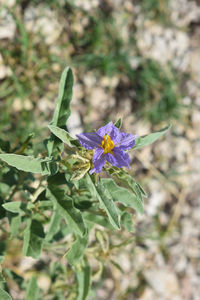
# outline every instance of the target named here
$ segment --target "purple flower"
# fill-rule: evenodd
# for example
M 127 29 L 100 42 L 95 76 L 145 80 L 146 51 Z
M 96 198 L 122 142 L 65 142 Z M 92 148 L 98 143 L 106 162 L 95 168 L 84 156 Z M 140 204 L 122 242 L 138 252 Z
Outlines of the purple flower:
M 93 157 L 93 161 L 94 167 L 90 172 L 91 175 L 94 171 L 96 173 L 100 173 L 106 161 L 119 168 L 126 167 L 130 168 L 129 163 L 130 165 L 130 156 L 124 151 L 131 149 L 135 143 L 136 135 L 134 135 L 122 132 L 110 121 L 108 124 L 98 129 L 97 132 L 89 133 L 84 133 L 77 135 L 79 140 L 80 144 L 88 150 L 95 149 Z

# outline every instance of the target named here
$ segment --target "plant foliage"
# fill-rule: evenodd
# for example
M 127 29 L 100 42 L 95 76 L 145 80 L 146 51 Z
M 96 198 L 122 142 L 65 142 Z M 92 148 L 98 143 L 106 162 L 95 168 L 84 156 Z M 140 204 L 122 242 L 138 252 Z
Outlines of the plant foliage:
M 124 170 L 108 165 L 104 169 L 110 178 L 98 178 L 96 174 L 91 176 L 88 172 L 92 164 L 92 154 L 83 148 L 76 139 L 72 138 L 66 130 L 66 122 L 70 114 L 70 103 L 72 98 L 73 78 L 72 70 L 67 67 L 62 74 L 59 89 L 59 93 L 52 121 L 49 126 L 50 136 L 45 142 L 47 152 L 45 157 L 33 157 L 26 154 L 26 143 L 24 147 L 24 154 L 6 153 L 7 145 L 2 142 L 2 153 L 0 154 L 1 168 L 0 201 L 1 201 L 0 216 L 2 223 L 7 217 L 10 227 L 10 232 L 5 231 L 5 238 L 13 237 L 23 240 L 23 255 L 39 259 L 43 251 L 50 251 L 62 244 L 63 255 L 76 275 L 77 287 L 70 292 L 66 290 L 62 291 L 64 298 L 74 294 L 75 299 L 82 300 L 87 298 L 92 282 L 92 270 L 87 250 L 92 249 L 89 240 L 91 231 L 96 231 L 96 237 L 104 252 L 108 251 L 108 241 L 104 232 L 99 230 L 97 225 L 110 230 L 119 230 L 123 228 L 129 232 L 133 231 L 132 212 L 143 213 L 143 199 L 147 196 L 140 184 Z M 137 150 L 154 142 L 169 130 L 169 126 L 159 131 L 137 139 L 133 150 Z M 26 292 L 26 299 L 41 299 L 42 293 L 37 284 L 37 279 L 33 276 L 30 280 Z M 6 290 L 6 283 L 2 282 L 0 291 L 1 299 L 11 299 Z M 54 271 L 65 276 L 67 272 L 64 267 L 52 265 Z M 18 275 L 4 271 L 6 279 Z M 122 122 L 120 118 L 114 125 L 120 128 Z M 15 198 L 16 192 L 21 193 L 20 201 Z M 59 287 L 54 289 L 54 294 L 60 293 Z M 50 273 L 52 287 L 54 283 L 54 277 Z M 3 250 L 3 255 L 7 254 Z

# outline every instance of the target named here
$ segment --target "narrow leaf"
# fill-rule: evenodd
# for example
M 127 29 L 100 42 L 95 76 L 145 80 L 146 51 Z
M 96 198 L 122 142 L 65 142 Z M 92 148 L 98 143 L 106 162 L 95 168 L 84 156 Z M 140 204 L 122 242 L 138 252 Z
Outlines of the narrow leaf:
M 120 229 L 120 225 L 119 223 L 117 210 L 113 201 L 108 191 L 106 190 L 105 189 L 102 183 L 99 183 L 96 187 L 94 184 L 89 175 L 87 174 L 86 178 L 88 183 L 88 187 L 90 190 L 92 195 L 96 197 L 99 201 L 102 207 L 106 212 L 108 216 L 110 222 L 113 226 L 114 228 L 119 229 Z
M 124 212 L 121 216 L 121 225 L 127 230 L 125 231 L 132 232 L 134 231 L 132 218 L 131 214 L 130 214 L 126 212 Z
M 108 229 L 112 230 L 113 228 L 113 227 L 110 223 L 107 217 L 105 216 L 100 215 L 96 215 L 94 211 L 94 213 L 84 212 L 83 211 L 83 216 L 86 221 L 94 224 L 98 224 Z
M 54 113 L 53 118 L 50 125 L 53 125 L 64 129 L 66 126 L 66 122 L 70 114 L 70 103 L 72 98 L 73 78 L 72 70 L 68 67 L 66 67 L 61 76 L 61 78 L 59 88 L 59 92 Z M 56 151 L 57 147 L 59 147 L 61 143 L 56 137 L 52 135 L 48 141 L 47 139 L 47 147 L 49 156 L 51 156 Z
M 35 220 L 33 220 L 28 222 L 27 227 L 24 232 L 24 238 L 23 251 L 23 255 L 27 256 L 31 256 L 34 258 L 38 258 L 40 257 L 41 249 L 42 251 L 43 241 L 45 236 L 42 225 L 39 221 Z
M 11 296 L 5 291 L 1 288 L 0 289 L 0 299 L 3 300 L 12 300 Z
M 168 126 L 156 132 L 152 133 L 148 135 L 143 136 L 136 138 L 135 146 L 132 149 L 136 150 L 148 145 L 152 144 L 154 142 L 163 135 L 170 129 L 171 125 Z
M 47 197 L 53 202 L 55 208 L 62 217 L 64 217 L 67 223 L 72 230 L 76 233 L 82 236 L 86 233 L 86 228 L 80 211 L 74 207 L 72 198 L 68 197 L 70 196 L 65 195 L 63 190 L 57 187 L 53 186 L 49 186 L 46 193 Z
M 56 126 L 52 125 L 48 125 L 48 127 L 53 134 L 57 137 L 64 143 L 68 145 L 70 147 L 74 147 L 75 145 L 79 145 L 79 142 L 75 139 L 72 138 L 67 131 Z
M 3 275 L 2 274 L 0 270 L 0 285 L 1 283 L 6 281 Z
M 75 242 L 72 245 L 71 249 L 65 255 L 68 261 L 71 265 L 75 265 L 83 256 L 86 248 L 88 244 L 88 234 L 85 234 L 85 236 L 81 237 L 77 235 L 76 238 Z
M 122 119 L 120 118 L 113 124 L 119 129 L 120 129 L 122 125 Z
M 49 158 L 44 159 L 40 158 L 35 158 L 28 156 L 19 155 L 15 154 L 0 154 L 0 159 L 7 163 L 11 166 L 16 168 L 22 171 L 34 173 L 40 173 L 43 175 L 52 175 L 56 173 L 58 169 L 58 167 L 56 163 Z
M 76 273 L 78 284 L 78 296 L 77 300 L 86 300 L 89 292 L 90 291 L 91 281 L 91 269 L 89 265 L 90 264 L 88 264 L 83 267 L 82 268 L 82 269 L 77 271 Z
M 126 206 L 134 208 L 137 211 L 141 213 L 143 213 L 143 204 L 140 198 L 138 198 L 135 194 L 130 192 L 130 191 L 125 188 L 119 186 L 115 183 L 113 179 L 109 178 L 110 179 L 103 178 L 105 179 L 102 179 L 103 186 L 108 190 L 112 198 L 115 202 L 119 202 Z
M 12 237 L 16 237 L 18 234 L 20 230 L 21 223 L 21 219 L 22 219 L 20 215 L 15 215 L 11 218 L 10 225 L 10 229 L 11 235 Z
M 22 203 L 21 201 L 18 201 L 14 202 L 8 202 L 2 205 L 3 208 L 10 212 L 15 213 L 24 213 L 24 211 L 26 207 L 25 203 Z
M 38 300 L 39 288 L 38 288 L 36 279 L 33 275 L 32 278 L 31 278 L 26 291 L 26 295 L 25 299 L 28 300 Z
M 62 218 L 60 214 L 56 211 L 55 211 L 52 216 L 51 219 L 50 225 L 47 232 L 46 237 L 46 241 L 50 241 L 57 232 L 59 231 L 60 227 L 61 220 Z

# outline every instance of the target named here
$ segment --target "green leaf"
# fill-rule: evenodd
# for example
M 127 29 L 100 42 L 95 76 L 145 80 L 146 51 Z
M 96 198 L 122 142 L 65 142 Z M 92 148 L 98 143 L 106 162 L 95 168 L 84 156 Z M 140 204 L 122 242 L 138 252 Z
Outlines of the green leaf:
M 148 135 L 143 136 L 136 138 L 135 146 L 131 149 L 135 150 L 139 149 L 145 146 L 152 144 L 154 142 L 163 135 L 170 129 L 171 125 L 168 126 L 156 132 L 152 133 Z
M 119 186 L 115 183 L 113 179 L 109 178 L 104 178 L 100 181 L 102 181 L 104 188 L 108 190 L 112 198 L 115 202 L 119 202 L 126 206 L 134 208 L 135 210 L 141 213 L 143 213 L 143 202 L 141 201 L 141 197 L 137 197 L 136 195 L 125 188 Z
M 137 182 L 136 183 L 137 185 L 140 190 L 141 193 L 143 197 L 147 198 L 147 194 L 140 184 Z
M 129 232 L 133 232 L 134 231 L 132 218 L 131 214 L 130 214 L 126 212 L 124 212 L 121 216 L 121 224 L 125 229 L 125 230 Z
M 11 296 L 5 291 L 4 290 L 0 288 L 0 299 L 3 300 L 12 300 Z
M 120 129 L 122 125 L 122 119 L 120 118 L 113 124 L 119 129 Z
M 104 231 L 96 230 L 96 238 L 100 244 L 102 249 L 104 253 L 107 253 L 109 249 L 109 239 L 107 233 Z
M 84 212 L 83 211 L 83 216 L 86 221 L 94 224 L 98 224 L 108 229 L 112 230 L 113 228 L 113 227 L 108 220 L 108 218 L 102 215 L 96 215 L 94 211 L 94 213 Z
M 72 245 L 72 246 L 69 251 L 65 255 L 68 261 L 71 265 L 75 265 L 83 256 L 86 248 L 88 244 L 88 235 L 86 232 L 85 236 L 81 237 L 77 235 L 76 238 L 75 242 Z
M 1 283 L 6 281 L 3 275 L 2 274 L 0 270 L 0 285 Z
M 2 205 L 3 208 L 10 212 L 15 213 L 24 213 L 24 211 L 26 207 L 25 203 L 24 203 L 20 201 L 15 201 L 17 202 L 8 202 Z
M 145 195 L 146 198 L 146 193 L 145 193 L 142 188 L 142 191 L 140 185 L 136 182 L 134 178 L 127 173 L 120 171 L 117 175 L 121 182 L 135 194 L 142 205 L 143 205 L 144 201 L 143 200 L 143 192 Z
M 79 146 L 79 142 L 75 139 L 72 138 L 67 131 L 56 126 L 52 125 L 48 125 L 48 127 L 53 134 L 57 137 L 64 143 L 68 145 L 70 147 Z
M 53 186 L 49 186 L 46 193 L 47 197 L 53 202 L 55 210 L 57 210 L 60 215 L 65 218 L 66 221 L 69 227 L 76 233 L 82 236 L 86 233 L 86 228 L 80 211 L 74 207 L 73 200 L 69 196 L 65 195 L 63 190 L 57 187 Z
M 6 196 L 8 195 L 10 188 L 10 186 L 9 185 L 2 182 L 0 182 L 0 193 Z
M 10 166 L 15 167 L 20 170 L 27 172 L 37 173 L 41 173 L 43 175 L 52 175 L 56 173 L 58 169 L 58 167 L 56 163 L 49 158 L 41 159 L 43 158 L 35 158 L 28 156 L 19 155 L 15 154 L 0 154 L 0 159 L 9 164 Z
M 109 169 L 109 173 L 113 175 L 112 176 L 116 177 L 119 182 L 120 183 L 127 188 L 136 195 L 137 198 L 141 203 L 143 206 L 143 197 L 146 197 L 146 193 L 145 192 L 142 188 L 134 179 L 134 178 L 124 171 L 124 170 L 116 168 L 117 167 L 113 167 Z
M 44 241 L 45 236 L 42 225 L 39 221 L 35 220 L 28 221 L 27 227 L 24 232 L 24 236 L 23 253 L 24 256 L 31 256 L 34 258 L 39 258 L 40 256 L 43 244 L 43 239 Z
M 37 285 L 37 281 L 35 277 L 33 275 L 29 282 L 26 292 L 26 295 L 25 300 L 38 300 L 39 293 L 39 289 Z
M 117 210 L 113 201 L 110 195 L 107 190 L 106 191 L 101 181 L 96 187 L 92 181 L 90 175 L 87 174 L 86 178 L 88 185 L 88 187 L 92 195 L 93 196 L 99 200 L 100 204 L 107 214 L 110 222 L 112 224 L 114 228 L 119 229 L 120 229 L 120 227 Z
M 47 232 L 46 237 L 46 241 L 50 241 L 53 237 L 59 230 L 60 229 L 60 225 L 62 217 L 60 215 L 57 211 L 55 211 L 52 216 L 51 219 L 50 225 Z
M 21 216 L 17 215 L 18 216 L 14 215 L 11 219 L 10 224 L 10 228 L 11 236 L 13 237 L 17 236 L 20 230 L 21 220 L 22 219 Z
M 122 268 L 119 263 L 116 262 L 111 259 L 110 262 L 111 263 L 123 274 L 125 274 L 124 270 Z
M 0 264 L 2 264 L 3 260 L 4 262 L 5 256 L 1 255 L 0 255 Z
M 89 292 L 90 291 L 91 281 L 91 269 L 88 263 L 80 270 L 77 270 L 76 273 L 76 275 L 78 283 L 78 296 L 77 300 L 86 300 Z
M 70 104 L 72 97 L 73 79 L 73 75 L 72 70 L 68 67 L 66 67 L 61 76 L 61 80 L 60 81 L 58 98 L 57 100 L 55 109 L 52 121 L 51 121 L 50 125 L 56 126 L 64 129 L 66 126 L 66 122 L 70 114 Z M 59 147 L 61 143 L 56 137 L 52 135 L 48 141 L 47 139 L 47 143 L 48 155 L 51 156 L 54 154 L 54 151 L 57 151 L 57 147 Z

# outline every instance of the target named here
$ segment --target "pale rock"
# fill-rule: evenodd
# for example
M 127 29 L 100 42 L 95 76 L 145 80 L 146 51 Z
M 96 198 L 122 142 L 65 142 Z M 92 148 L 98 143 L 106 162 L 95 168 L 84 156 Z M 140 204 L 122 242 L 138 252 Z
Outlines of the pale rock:
M 150 287 L 146 287 L 143 294 L 141 294 L 143 295 L 139 297 L 138 300 L 157 300 L 157 294 L 156 296 L 155 291 L 153 291 Z
M 134 9 L 134 7 L 133 3 L 132 3 L 129 1 L 125 1 L 124 6 L 126 10 L 130 13 L 133 13 Z
M 194 221 L 199 222 L 200 220 L 200 197 L 199 199 L 199 207 L 198 208 L 194 208 L 196 209 L 194 210 L 192 216 L 193 214 Z
M 2 55 L 0 53 L 0 80 L 4 79 L 6 77 L 11 75 L 12 74 L 11 70 L 8 66 L 4 65 L 4 63 Z
M 180 163 L 184 163 L 189 155 L 192 153 L 192 148 L 190 143 L 191 142 L 186 139 L 182 137 L 180 137 L 177 139 L 177 143 L 173 146 L 175 146 L 173 150 L 174 151 L 175 151 L 177 159 L 179 162 Z
M 190 60 L 190 69 L 191 75 L 195 81 L 198 81 L 196 82 L 200 83 L 200 54 L 199 47 L 198 49 L 191 51 Z
M 2 5 L 3 7 L 3 5 L 10 8 L 14 6 L 16 4 L 16 0 L 0 0 L 0 7 Z
M 189 63 L 190 57 L 188 52 L 189 44 L 189 39 L 188 35 L 184 32 L 180 30 L 176 29 L 166 28 L 160 25 L 156 24 L 152 21 L 148 21 L 144 20 L 143 22 L 139 23 L 137 31 L 136 36 L 138 43 L 138 45 L 144 56 L 155 59 L 156 60 L 163 64 L 170 62 L 173 66 L 178 68 L 183 71 L 187 69 Z
M 116 76 L 111 77 L 105 76 L 104 75 L 101 79 L 101 86 L 110 88 L 115 88 L 117 86 L 119 82 L 119 78 Z
M 115 20 L 115 24 L 117 31 L 118 29 L 118 35 L 119 33 L 120 37 L 123 41 L 124 45 L 126 45 L 129 41 L 130 36 L 130 32 L 128 27 L 126 23 L 123 15 L 120 9 L 118 12 L 116 9 L 113 13 L 113 17 Z
M 53 71 L 56 72 L 61 72 L 61 68 L 60 64 L 56 63 L 53 63 L 52 66 L 51 66 Z
M 151 268 L 153 269 L 146 270 L 144 273 L 146 279 L 159 296 L 163 297 L 164 298 L 159 298 L 164 300 L 173 299 L 182 299 L 180 298 L 176 298 L 180 295 L 179 284 L 176 276 L 170 269 L 166 268 L 159 269 L 157 268 Z
M 54 44 L 59 37 L 63 29 L 63 25 L 58 20 L 57 16 L 55 12 L 41 4 L 36 7 L 29 7 L 25 12 L 24 20 L 25 28 L 29 31 L 34 33 L 35 34 L 41 33 L 42 34 L 44 38 L 44 42 L 49 45 Z
M 74 0 L 74 5 L 75 5 L 80 8 L 85 9 L 83 10 L 89 11 L 94 8 L 95 8 L 99 5 L 99 1 L 97 0 L 83 0 L 85 1 L 79 0 Z
M 73 90 L 73 96 L 72 107 L 73 105 L 77 105 L 79 104 L 79 100 L 83 98 L 84 96 L 83 86 L 80 84 L 76 82 L 74 85 Z
M 199 232 L 199 228 L 194 226 L 194 225 L 191 221 L 190 219 L 186 218 L 185 217 L 182 221 L 181 226 L 182 224 L 182 239 L 183 243 L 188 243 L 192 242 L 192 237 L 197 236 L 198 236 Z M 189 249 L 185 249 L 186 251 Z
M 152 151 L 151 147 L 145 147 L 141 149 L 140 148 L 139 158 L 142 164 L 143 163 L 145 167 L 147 163 L 148 165 L 148 162 L 152 161 L 153 158 Z M 133 133 L 138 133 L 134 131 Z M 137 151 L 136 153 L 136 158 L 137 156 Z
M 196 110 L 193 110 L 192 113 L 192 123 L 195 129 L 198 130 L 200 129 L 200 111 Z
M 122 276 L 122 273 L 120 276 L 120 290 L 127 290 L 132 285 L 133 279 L 131 277 L 127 276 Z
M 29 100 L 31 99 L 25 99 L 24 104 L 24 108 L 29 111 L 33 109 L 33 103 Z
M 165 36 L 166 40 L 170 42 L 173 38 L 174 37 L 174 33 L 173 29 L 169 28 L 166 28 L 165 31 Z
M 51 285 L 51 280 L 48 276 L 44 275 L 40 275 L 37 279 L 37 283 L 39 288 L 43 290 L 44 292 L 48 292 L 49 289 Z
M 42 97 L 42 99 L 41 97 L 37 103 L 39 110 L 45 113 L 47 113 L 47 111 L 53 111 L 54 109 L 55 103 L 54 101 L 50 101 L 48 97 Z
M 134 69 L 137 69 L 138 65 L 139 67 L 140 62 L 139 58 L 135 56 L 133 56 L 131 57 L 130 55 L 129 59 L 129 63 L 131 67 L 134 71 Z
M 137 134 L 139 136 L 147 135 L 147 134 L 151 133 L 150 124 L 144 121 L 140 120 L 135 124 L 134 129 L 135 134 Z
M 96 83 L 97 79 L 96 78 L 92 72 L 90 73 L 88 72 L 83 78 L 83 80 L 88 89 L 93 87 Z
M 173 1 L 175 0 L 171 0 L 169 1 L 170 13 L 171 11 L 170 17 L 173 23 L 177 26 L 182 27 L 187 26 L 192 22 L 198 21 L 200 16 L 200 8 L 194 0 L 193 1 L 183 0 Z
M 120 104 L 118 108 L 118 111 L 123 112 L 122 117 L 123 118 L 124 118 L 131 114 L 132 112 L 132 107 L 131 102 L 129 98 L 122 98 L 124 99 L 120 101 Z
M 26 257 L 24 256 L 21 260 L 19 264 L 19 268 L 21 272 L 25 274 L 26 272 L 27 271 L 33 267 L 33 266 L 37 261 L 38 260 L 31 257 Z
M 0 65 L 0 80 L 4 79 L 7 75 L 7 69 L 5 65 Z
M 146 208 L 147 214 L 151 216 L 154 216 L 156 213 L 159 207 L 164 203 L 167 198 L 167 192 L 160 183 L 156 180 L 152 179 L 150 183 L 149 182 L 149 187 L 152 193 L 148 200 L 148 205 Z
M 19 112 L 22 110 L 22 102 L 20 98 L 15 98 L 15 99 L 12 106 L 14 111 Z
M 182 102 L 183 104 L 188 106 L 191 105 L 192 101 L 190 97 L 186 96 L 187 97 L 182 98 Z
M 120 262 L 120 265 L 124 272 L 127 273 L 131 271 L 131 265 L 129 260 L 129 256 L 126 256 L 128 255 L 124 253 L 120 253 L 119 257 L 118 258 L 118 262 Z
M 200 108 L 200 97 L 197 97 L 195 102 Z
M 12 16 L 8 12 L 6 9 L 0 9 L 0 39 L 8 39 L 12 40 L 14 37 L 16 29 L 16 24 Z
M 107 101 L 107 105 L 109 101 L 108 96 L 103 88 L 96 86 L 98 87 L 94 87 L 91 91 L 90 96 L 90 103 L 93 108 L 95 108 L 99 109 L 100 112 Z
M 83 129 L 81 120 L 80 115 L 77 111 L 73 110 L 71 113 L 71 114 L 67 121 L 67 127 L 69 132 L 72 137 L 77 138 L 76 135 L 77 134 L 79 134 L 83 132 Z
M 188 265 L 186 256 L 184 255 L 180 255 L 180 251 L 178 254 L 177 252 L 177 257 L 179 257 L 179 258 L 177 261 L 176 259 L 175 266 L 176 271 L 182 273 L 180 272 L 185 272 L 187 269 L 187 265 Z

